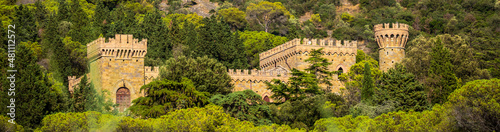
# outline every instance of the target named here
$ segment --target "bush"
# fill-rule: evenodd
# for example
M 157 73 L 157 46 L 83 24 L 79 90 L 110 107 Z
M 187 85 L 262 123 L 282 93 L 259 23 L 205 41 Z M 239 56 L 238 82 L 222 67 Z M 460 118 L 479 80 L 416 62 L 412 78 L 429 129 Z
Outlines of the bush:
M 11 118 L 7 117 L 6 117 L 2 115 L 1 117 L 0 115 L 0 131 L 5 132 L 6 132 L 23 131 L 24 131 L 24 130 L 23 126 L 17 124 L 13 124 L 7 121 Z
M 42 122 L 42 127 L 37 130 L 41 131 L 239 131 L 243 130 L 248 131 L 302 131 L 298 129 L 292 129 L 288 126 L 284 125 L 264 125 L 255 127 L 252 122 L 246 121 L 240 121 L 237 119 L 232 117 L 224 112 L 222 107 L 214 105 L 208 105 L 202 108 L 197 107 L 193 108 L 183 109 L 171 112 L 159 118 L 155 118 L 143 119 L 110 115 L 108 114 L 102 114 L 98 112 L 70 113 L 59 113 L 46 116 Z
M 455 90 L 448 98 L 451 105 L 453 109 L 452 114 L 457 121 L 458 127 L 466 131 L 500 131 L 500 79 L 492 79 L 490 80 L 478 80 L 470 82 L 465 85 L 459 89 Z

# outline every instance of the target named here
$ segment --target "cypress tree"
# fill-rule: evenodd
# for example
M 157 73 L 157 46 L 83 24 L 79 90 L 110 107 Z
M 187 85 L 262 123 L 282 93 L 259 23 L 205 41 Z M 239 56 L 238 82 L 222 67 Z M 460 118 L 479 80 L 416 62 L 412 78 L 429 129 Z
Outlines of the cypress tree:
M 26 42 L 30 41 L 33 42 L 37 42 L 37 32 L 35 23 L 35 19 L 32 12 L 25 6 L 21 5 L 17 8 L 16 9 L 16 15 L 17 17 L 13 20 L 12 24 L 16 26 L 16 40 L 18 43 L 21 42 Z
M 435 46 L 432 48 L 432 52 L 430 52 L 431 58 L 430 64 L 429 73 L 430 78 L 428 78 L 429 86 L 431 94 L 432 103 L 442 103 L 446 102 L 448 95 L 452 92 L 459 87 L 458 84 L 458 80 L 454 73 L 453 69 L 453 65 L 451 62 L 451 56 L 448 49 L 443 46 L 440 39 L 435 42 Z
M 374 81 L 371 74 L 370 65 L 367 61 L 365 64 L 364 70 L 364 74 L 363 76 L 361 96 L 363 101 L 371 102 L 372 97 L 374 92 Z
M 78 0 L 73 0 L 71 6 L 71 17 L 70 19 L 72 24 L 73 24 L 72 28 L 69 33 L 69 37 L 70 35 L 72 38 L 72 40 L 77 41 L 83 43 L 87 43 L 86 39 L 87 40 L 91 39 L 86 37 L 88 37 L 88 29 L 87 25 L 88 21 L 87 15 L 83 10 Z
M 16 52 L 16 59 L 14 63 L 18 71 L 15 76 L 16 78 L 16 92 L 15 96 L 16 106 L 16 122 L 21 125 L 29 128 L 33 128 L 38 126 L 42 119 L 45 115 L 49 114 L 50 108 L 45 105 L 49 103 L 50 86 L 47 77 L 42 71 L 41 66 L 36 63 L 36 57 L 33 52 L 27 47 L 23 45 L 18 45 Z

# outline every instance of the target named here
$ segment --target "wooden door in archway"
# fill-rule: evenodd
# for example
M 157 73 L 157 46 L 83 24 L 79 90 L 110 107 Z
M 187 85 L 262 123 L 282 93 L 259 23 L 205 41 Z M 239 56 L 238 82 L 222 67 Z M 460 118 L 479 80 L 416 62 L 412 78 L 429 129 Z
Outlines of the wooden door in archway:
M 118 104 L 118 109 L 121 113 L 122 112 L 127 108 L 130 107 L 131 102 L 130 97 L 130 93 L 129 89 L 125 87 L 122 87 L 118 89 L 116 93 L 116 104 Z
M 268 96 L 267 95 L 264 97 L 264 101 L 269 102 L 270 102 L 270 100 Z

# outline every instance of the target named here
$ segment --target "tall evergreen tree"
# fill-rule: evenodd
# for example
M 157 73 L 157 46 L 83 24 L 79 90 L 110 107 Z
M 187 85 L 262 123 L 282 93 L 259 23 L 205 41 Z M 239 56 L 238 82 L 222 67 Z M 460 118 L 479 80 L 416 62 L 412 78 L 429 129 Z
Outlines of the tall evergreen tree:
M 46 17 L 47 11 L 45 7 L 42 3 L 41 0 L 37 0 L 35 3 L 35 8 L 36 6 L 35 13 L 35 19 L 38 23 L 38 29 L 44 28 Z
M 46 31 L 44 33 L 44 39 L 42 42 L 43 47 L 47 47 L 47 48 L 52 54 L 52 56 L 50 56 L 50 71 L 54 72 L 54 75 L 57 80 L 60 81 L 66 86 L 68 85 L 68 76 L 72 75 L 72 72 L 70 60 L 67 58 L 70 56 L 63 43 L 62 40 L 57 32 L 57 28 L 58 26 L 56 18 L 52 14 L 48 19 L 48 23 Z
M 83 76 L 78 85 L 74 90 L 72 99 L 71 100 L 71 111 L 74 112 L 96 111 L 99 112 L 109 112 L 110 109 L 111 111 L 111 102 L 106 102 L 105 99 L 103 95 L 98 93 L 94 87 L 92 83 L 90 83 L 87 79 L 87 75 Z
M 307 62 L 312 65 L 310 65 L 307 69 L 304 70 L 310 73 L 315 75 L 319 82 L 317 83 L 321 84 L 325 84 L 329 86 L 332 86 L 332 83 L 329 81 L 332 80 L 331 76 L 331 72 L 329 71 L 328 66 L 332 64 L 328 61 L 328 59 L 322 57 L 323 53 L 323 51 L 322 53 L 323 48 L 321 48 L 317 50 L 313 49 L 309 55 L 309 58 L 304 61 Z
M 146 58 L 155 59 L 159 58 L 163 60 L 165 60 L 170 57 L 172 56 L 172 50 L 173 48 L 172 39 L 167 37 L 171 37 L 172 36 L 167 36 L 167 32 L 170 33 L 172 32 L 167 28 L 166 28 L 161 16 L 160 12 L 158 10 L 154 10 L 149 12 L 145 14 L 143 22 L 139 25 L 137 36 L 140 38 L 149 40 L 148 41 L 148 53 L 146 54 Z M 145 65 L 158 65 L 146 60 Z M 172 28 L 178 28 L 173 26 L 172 26 Z M 165 39 L 166 37 L 168 40 L 167 42 Z
M 69 21 L 70 15 L 70 11 L 67 3 L 66 0 L 59 0 L 59 3 L 57 17 L 57 22 L 64 21 Z
M 15 13 L 17 17 L 13 20 L 12 24 L 17 26 L 16 27 L 16 38 L 17 42 L 26 42 L 30 41 L 33 42 L 37 42 L 38 38 L 37 37 L 37 32 L 35 23 L 35 19 L 30 9 L 25 6 L 21 5 L 17 8 L 16 9 L 16 13 Z
M 430 52 L 431 58 L 429 72 L 430 77 L 426 79 L 428 80 L 430 86 L 428 91 L 431 96 L 431 101 L 433 104 L 438 103 L 442 103 L 446 102 L 449 94 L 459 87 L 458 80 L 454 73 L 453 69 L 453 65 L 451 62 L 451 57 L 448 49 L 443 46 L 441 42 L 441 38 L 436 40 L 435 45 L 432 49 L 432 52 Z
M 390 100 L 398 102 L 399 106 L 396 106 L 396 110 L 410 111 L 411 110 L 418 111 L 422 111 L 428 109 L 429 107 L 426 94 L 423 85 L 417 81 L 416 76 L 406 70 L 406 67 L 400 64 L 396 64 L 395 67 L 390 69 L 382 75 L 380 84 L 378 83 L 379 88 L 375 93 L 375 97 L 376 97 L 375 101 L 380 104 L 386 100 Z
M 111 19 L 107 18 L 109 17 L 109 9 L 105 6 L 103 1 L 99 0 L 94 11 L 92 22 L 94 30 L 97 30 L 94 32 L 98 32 L 95 34 L 102 34 L 106 35 L 107 31 L 107 26 L 106 28 L 107 23 L 110 23 Z
M 229 68 L 233 69 L 240 68 L 247 68 L 246 61 L 246 57 L 241 53 L 244 53 L 244 48 L 243 41 L 239 37 L 239 33 L 233 34 L 229 25 L 224 22 L 220 22 L 214 15 L 210 18 L 204 18 L 202 23 L 206 24 L 201 28 L 199 33 L 201 42 L 196 47 L 199 56 L 205 56 L 205 55 L 218 60 L 222 63 Z M 224 49 L 226 50 L 219 50 Z
M 88 25 L 88 19 L 87 15 L 83 10 L 80 4 L 79 0 L 73 0 L 71 4 L 71 11 L 70 20 L 73 25 L 69 33 L 69 37 L 70 35 L 74 41 L 77 41 L 86 44 L 92 38 L 89 38 L 89 33 L 90 31 Z
M 374 94 L 374 80 L 371 74 L 370 65 L 368 62 L 365 62 L 364 73 L 362 83 L 362 88 L 361 95 L 362 101 L 364 101 L 371 102 L 373 94 Z
M 186 78 L 182 78 L 180 82 L 165 79 L 154 81 L 148 84 L 141 87 L 141 91 L 143 91 L 146 95 L 133 100 L 134 105 L 130 107 L 130 110 L 136 114 L 144 118 L 154 118 L 159 117 L 168 113 L 175 110 L 194 107 L 203 107 L 209 103 L 208 93 L 206 92 L 197 91 L 191 80 Z
M 16 103 L 16 122 L 21 125 L 26 127 L 33 128 L 38 126 L 45 115 L 49 114 L 50 108 L 45 105 L 49 103 L 49 98 L 50 86 L 48 82 L 47 76 L 43 72 L 41 66 L 36 63 L 36 57 L 31 50 L 27 47 L 23 45 L 18 45 L 17 48 L 16 60 L 14 62 L 15 66 L 18 71 L 15 75 L 16 79 L 15 99 Z M 2 115 L 6 115 L 3 112 Z

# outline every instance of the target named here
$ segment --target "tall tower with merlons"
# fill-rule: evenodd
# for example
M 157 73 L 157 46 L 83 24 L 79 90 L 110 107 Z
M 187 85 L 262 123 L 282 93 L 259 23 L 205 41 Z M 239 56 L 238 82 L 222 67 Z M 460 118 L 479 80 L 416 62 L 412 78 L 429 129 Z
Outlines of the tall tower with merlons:
M 397 63 L 401 63 L 405 55 L 405 46 L 406 46 L 409 33 L 408 30 L 409 26 L 407 24 L 395 23 L 385 23 L 383 24 L 378 24 L 374 26 L 375 38 L 379 47 L 379 66 L 380 70 L 385 71 L 393 67 Z

